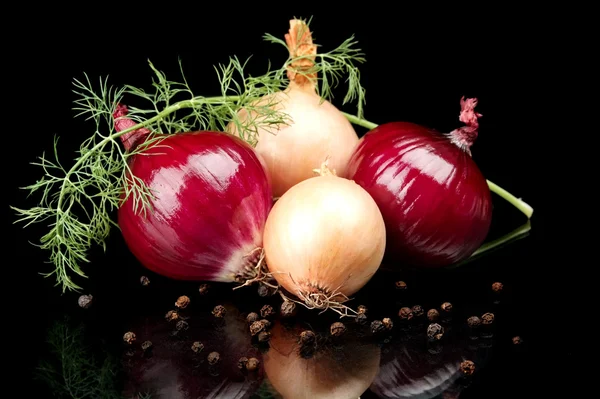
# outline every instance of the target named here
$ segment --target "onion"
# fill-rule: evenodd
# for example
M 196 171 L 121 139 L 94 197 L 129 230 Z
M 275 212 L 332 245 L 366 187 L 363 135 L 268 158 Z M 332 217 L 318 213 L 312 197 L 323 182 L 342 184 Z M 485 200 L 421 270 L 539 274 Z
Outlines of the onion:
M 462 98 L 460 118 L 466 125 L 447 134 L 441 134 L 431 129 L 409 122 L 394 122 L 381 125 L 367 133 L 360 141 L 349 163 L 348 176 L 366 190 L 374 199 L 381 210 L 386 223 L 387 239 L 386 258 L 405 266 L 436 267 L 449 265 L 466 259 L 480 246 L 487 236 L 491 224 L 492 204 L 490 190 L 484 177 L 471 157 L 470 148 L 477 136 L 479 114 L 474 111 L 478 100 Z
M 269 351 L 263 355 L 264 367 L 265 374 L 273 387 L 285 399 L 308 398 L 315 398 L 340 399 L 357 398 L 365 392 L 378 373 L 381 351 L 377 345 L 359 340 L 355 338 L 343 343 L 341 347 L 332 348 L 328 347 L 319 349 L 308 359 L 300 355 L 299 337 L 302 330 L 299 325 L 287 330 L 280 322 L 276 322 L 273 327 Z
M 335 175 L 324 162 L 321 168 L 320 175 L 300 182 L 285 193 L 275 204 L 267 219 L 264 234 L 264 252 L 269 271 L 281 286 L 301 300 L 306 307 L 319 309 L 348 310 L 342 303 L 366 284 L 380 266 L 386 245 L 384 220 L 376 204 L 366 191 L 353 182 Z
M 297 73 L 297 71 L 308 71 L 313 65 L 317 51 L 306 22 L 291 19 L 289 33 L 284 35 L 291 58 L 306 57 L 293 62 L 286 72 L 290 82 L 286 90 L 265 97 L 258 102 L 258 106 L 267 104 L 277 111 L 287 116 L 286 123 L 278 127 L 264 126 L 257 128 L 258 141 L 254 149 L 264 158 L 272 182 L 273 196 L 279 197 L 294 185 L 313 176 L 311 171 L 319 166 L 326 157 L 330 157 L 330 164 L 340 177 L 345 177 L 347 164 L 354 148 L 358 141 L 358 137 L 352 125 L 336 107 L 318 95 L 315 87 L 316 73 Z M 242 109 L 238 114 L 240 123 L 256 117 L 255 113 Z M 239 127 L 231 122 L 226 130 L 236 135 Z
M 150 212 L 140 213 L 134 197 L 130 195 L 118 210 L 118 222 L 127 245 L 136 258 L 147 268 L 161 275 L 180 280 L 197 280 L 226 282 L 247 281 L 255 276 L 255 266 L 261 258 L 262 236 L 265 222 L 272 205 L 271 189 L 264 166 L 249 144 L 229 134 L 216 132 L 188 132 L 167 136 L 156 144 L 152 144 L 130 158 L 129 167 L 132 175 L 144 182 L 154 196 L 150 201 Z M 121 136 L 126 149 L 130 150 L 150 132 L 144 129 Z M 120 106 L 115 113 L 117 130 L 123 130 L 134 125 L 133 121 L 121 118 L 128 112 L 124 106 Z

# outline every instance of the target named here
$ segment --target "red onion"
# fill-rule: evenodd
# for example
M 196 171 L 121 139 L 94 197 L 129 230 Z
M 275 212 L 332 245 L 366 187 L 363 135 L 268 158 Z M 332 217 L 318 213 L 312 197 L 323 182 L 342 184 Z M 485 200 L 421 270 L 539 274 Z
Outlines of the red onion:
M 136 258 L 147 268 L 157 273 L 174 279 L 230 282 L 241 281 L 254 277 L 255 265 L 261 255 L 263 228 L 272 205 L 271 188 L 263 162 L 249 145 L 237 137 L 219 132 L 187 132 L 167 136 L 156 143 L 152 143 L 130 159 L 129 166 L 132 174 L 143 181 L 155 196 L 150 201 L 150 210 L 144 214 L 135 208 L 135 200 L 131 195 L 118 210 L 118 222 L 127 245 Z M 145 128 L 121 136 L 126 149 L 130 150 L 149 133 Z M 128 110 L 121 105 L 114 114 L 117 131 L 129 128 L 136 123 L 123 117 Z
M 392 260 L 404 266 L 439 267 L 459 262 L 467 258 L 480 246 L 487 236 L 491 222 L 492 205 L 490 189 L 484 177 L 471 157 L 470 148 L 477 136 L 479 114 L 474 111 L 478 100 L 461 98 L 460 121 L 467 125 L 444 135 L 430 128 L 407 122 L 393 122 L 381 125 L 370 131 L 360 140 L 350 160 L 348 177 L 363 187 L 374 198 L 384 217 L 387 235 L 386 260 Z

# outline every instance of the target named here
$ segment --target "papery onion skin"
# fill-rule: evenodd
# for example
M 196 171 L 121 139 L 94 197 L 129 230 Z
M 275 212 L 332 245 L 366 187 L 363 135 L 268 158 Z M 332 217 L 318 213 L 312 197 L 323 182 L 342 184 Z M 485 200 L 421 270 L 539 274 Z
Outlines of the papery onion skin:
M 352 125 L 342 113 L 330 102 L 322 98 L 317 94 L 314 83 L 301 74 L 295 74 L 292 68 L 309 68 L 312 64 L 308 57 L 316 52 L 316 46 L 312 44 L 311 34 L 305 23 L 298 20 L 290 20 L 290 33 L 285 35 L 292 57 L 307 56 L 302 61 L 307 65 L 293 65 L 288 71 L 290 83 L 286 90 L 261 99 L 257 104 L 276 104 L 273 109 L 286 115 L 286 122 L 280 126 L 263 126 L 258 129 L 258 139 L 255 149 L 265 161 L 270 175 L 274 197 L 279 197 L 296 184 L 314 176 L 312 170 L 319 167 L 325 158 L 329 158 L 329 166 L 335 170 L 338 176 L 345 177 L 348 162 L 359 139 Z M 245 110 L 241 110 L 238 117 L 242 122 L 249 118 L 249 113 Z M 234 134 L 238 134 L 238 128 L 232 122 L 226 130 Z M 297 43 L 298 29 L 306 29 L 304 36 Z
M 386 223 L 387 239 L 386 264 L 388 260 L 400 267 L 443 267 L 466 259 L 483 243 L 490 229 L 492 213 L 492 202 L 490 190 L 483 175 L 471 157 L 469 148 L 476 136 L 476 131 L 468 130 L 473 124 L 457 129 L 449 134 L 444 134 L 423 126 L 407 122 L 390 122 L 375 128 L 362 137 L 349 163 L 348 177 L 369 192 L 381 210 Z M 461 101 L 463 108 L 462 121 L 465 109 L 475 106 Z
M 240 139 L 225 133 L 204 131 L 181 133 L 168 136 L 133 156 L 129 165 L 132 174 L 143 180 L 156 197 L 150 200 L 150 209 L 144 214 L 136 211 L 133 197 L 128 198 L 118 210 L 118 221 L 123 237 L 134 256 L 147 268 L 159 274 L 173 279 L 228 282 L 242 281 L 252 270 L 262 247 L 262 235 L 267 216 L 272 206 L 271 187 L 263 163 L 251 147 Z
M 366 191 L 352 181 L 334 175 L 322 175 L 305 180 L 291 188 L 277 201 L 268 217 L 264 234 L 264 246 L 266 261 L 272 275 L 286 290 L 300 298 L 309 294 L 323 294 L 327 296 L 335 292 L 348 296 L 353 294 L 363 287 L 379 268 L 386 247 L 384 222 L 381 213 L 373 200 Z

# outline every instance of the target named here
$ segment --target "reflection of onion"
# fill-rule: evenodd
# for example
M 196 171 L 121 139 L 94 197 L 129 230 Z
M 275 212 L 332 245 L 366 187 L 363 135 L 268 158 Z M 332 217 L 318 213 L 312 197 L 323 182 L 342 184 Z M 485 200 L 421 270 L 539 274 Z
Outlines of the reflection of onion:
M 466 348 L 460 348 L 448 343 L 440 354 L 429 354 L 426 349 L 409 342 L 392 342 L 389 346 L 389 352 L 384 353 L 380 371 L 370 388 L 376 395 L 382 398 L 407 399 L 430 399 L 438 396 L 450 388 L 461 375 L 460 368 L 461 361 L 470 356 L 470 351 Z
M 356 340 L 348 339 L 341 347 L 333 348 L 321 348 L 309 359 L 304 359 L 298 355 L 298 338 L 301 330 L 298 326 L 288 330 L 277 322 L 273 327 L 269 351 L 263 356 L 265 373 L 275 390 L 282 395 L 284 399 L 307 398 L 347 399 L 352 398 L 357 398 L 366 391 L 378 372 L 380 360 L 380 350 L 376 345 Z
M 207 311 L 191 314 L 188 320 L 189 328 L 183 337 L 171 337 L 175 324 L 166 322 L 163 314 L 150 318 L 145 318 L 137 325 L 132 325 L 131 330 L 137 334 L 137 344 L 149 340 L 153 343 L 152 356 L 143 357 L 139 344 L 133 357 L 125 356 L 126 388 L 124 397 L 131 397 L 138 392 L 151 392 L 153 399 L 229 398 L 238 399 L 248 398 L 257 391 L 263 377 L 262 369 L 244 375 L 237 367 L 239 358 L 243 356 L 260 358 L 258 351 L 252 347 L 245 320 L 234 306 L 225 304 L 227 312 L 221 327 L 214 327 L 215 318 Z M 206 360 L 208 353 L 216 351 L 221 355 L 219 364 L 211 369 Z M 200 341 L 204 346 L 202 352 L 197 354 L 192 351 L 191 346 L 194 341 Z

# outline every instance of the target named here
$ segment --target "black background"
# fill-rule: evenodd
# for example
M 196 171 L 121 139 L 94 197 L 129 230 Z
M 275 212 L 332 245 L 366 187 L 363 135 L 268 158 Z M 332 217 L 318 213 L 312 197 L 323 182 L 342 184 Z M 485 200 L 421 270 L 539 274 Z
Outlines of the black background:
M 147 59 L 169 76 L 178 77 L 178 57 L 182 60 L 190 84 L 197 92 L 209 95 L 218 91 L 213 65 L 227 62 L 229 56 L 253 57 L 250 72 L 261 73 L 268 58 L 276 65 L 286 59 L 284 48 L 261 41 L 265 31 L 281 37 L 287 30 L 289 18 L 313 16 L 312 29 L 316 42 L 329 50 L 354 33 L 368 61 L 361 68 L 363 83 L 367 90 L 366 118 L 377 123 L 404 119 L 447 131 L 457 127 L 460 96 L 478 96 L 482 118 L 479 138 L 472 149 L 474 158 L 485 176 L 531 204 L 535 210 L 530 237 L 500 253 L 488 272 L 464 273 L 464 279 L 487 281 L 500 277 L 513 283 L 514 302 L 522 309 L 518 318 L 531 343 L 525 364 L 513 364 L 510 357 L 500 357 L 465 397 L 519 397 L 526 392 L 574 390 L 572 312 L 568 298 L 572 288 L 570 276 L 555 271 L 563 260 L 549 242 L 557 211 L 550 203 L 547 181 L 546 138 L 549 132 L 541 126 L 547 112 L 543 104 L 554 95 L 555 87 L 547 85 L 547 59 L 552 58 L 557 27 L 544 24 L 536 13 L 495 10 L 485 15 L 433 16 L 404 9 L 382 11 L 378 8 L 327 12 L 269 6 L 272 11 L 217 3 L 232 10 L 173 11 L 164 3 L 158 10 L 125 10 L 114 4 L 94 6 L 111 10 L 69 10 L 73 17 L 49 9 L 49 18 L 41 18 L 45 10 L 37 9 L 37 17 L 26 20 L 21 31 L 12 33 L 7 43 L 10 56 L 9 94 L 5 117 L 14 127 L 4 152 L 5 164 L 10 159 L 8 188 L 10 205 L 34 205 L 18 187 L 39 179 L 41 170 L 28 164 L 44 151 L 51 151 L 54 134 L 60 135 L 62 159 L 67 159 L 89 133 L 89 126 L 72 118 L 72 78 L 107 76 L 114 85 L 149 86 L 151 75 Z M 4 319 L 10 334 L 16 334 L 17 359 L 25 366 L 18 374 L 27 378 L 39 352 L 44 329 L 55 313 L 74 306 L 76 294 L 60 295 L 60 289 L 37 274 L 46 270 L 45 255 L 29 244 L 45 231 L 38 226 L 27 229 L 12 224 L 15 214 L 5 208 L 9 237 L 4 267 L 23 272 L 4 281 L 9 305 L 16 309 Z M 128 273 L 119 269 L 133 262 L 118 236 L 112 235 L 109 255 L 96 254 L 97 262 L 87 266 L 90 287 L 106 284 L 124 285 L 118 280 Z M 499 204 L 507 226 L 515 227 L 525 220 L 513 210 Z M 342 92 L 333 101 L 340 107 Z M 106 18 L 96 18 L 108 11 Z

